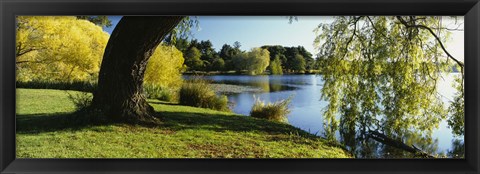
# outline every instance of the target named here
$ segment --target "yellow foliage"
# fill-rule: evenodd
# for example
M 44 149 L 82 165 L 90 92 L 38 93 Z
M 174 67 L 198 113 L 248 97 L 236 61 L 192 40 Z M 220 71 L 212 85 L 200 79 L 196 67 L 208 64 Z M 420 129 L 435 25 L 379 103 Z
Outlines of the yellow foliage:
M 182 83 L 182 79 L 181 72 L 183 68 L 184 58 L 182 52 L 177 49 L 173 46 L 159 45 L 154 52 L 152 56 L 149 60 L 145 74 L 144 80 L 146 84 L 154 85 L 158 86 L 178 89 Z
M 89 80 L 96 79 L 99 71 L 99 68 L 105 47 L 108 41 L 109 34 L 103 31 L 102 28 L 86 20 L 80 20 L 72 16 L 19 16 L 17 19 L 16 50 L 17 72 L 17 80 L 22 81 L 40 80 L 53 81 L 62 81 Z

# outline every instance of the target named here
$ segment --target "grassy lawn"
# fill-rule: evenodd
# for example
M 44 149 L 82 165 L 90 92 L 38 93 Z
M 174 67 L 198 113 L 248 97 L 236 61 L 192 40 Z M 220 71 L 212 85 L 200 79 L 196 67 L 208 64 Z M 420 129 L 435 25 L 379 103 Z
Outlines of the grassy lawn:
M 157 112 L 162 124 L 154 126 L 148 126 L 120 124 L 106 124 L 98 125 L 84 124 L 77 122 L 78 118 L 71 113 L 76 109 L 66 92 L 74 94 L 74 91 L 33 89 L 17 89 L 17 158 L 208 158 L 212 157 L 227 158 L 346 158 L 351 156 L 338 146 L 328 142 L 287 124 L 277 123 L 234 114 L 161 102 L 156 100 L 148 100 Z

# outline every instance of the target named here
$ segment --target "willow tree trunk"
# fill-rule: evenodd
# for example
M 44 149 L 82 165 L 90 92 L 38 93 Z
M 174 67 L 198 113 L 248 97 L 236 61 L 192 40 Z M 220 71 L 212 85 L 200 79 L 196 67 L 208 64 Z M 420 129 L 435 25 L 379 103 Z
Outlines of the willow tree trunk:
M 104 115 L 113 120 L 120 121 L 135 122 L 156 120 L 153 116 L 153 108 L 147 103 L 143 93 L 143 83 L 144 75 L 148 61 L 155 49 L 160 43 L 179 23 L 184 18 L 181 16 L 161 16 L 139 17 L 130 16 L 132 17 L 123 17 L 119 22 L 113 31 L 107 44 L 103 58 L 100 70 L 97 89 L 94 94 L 93 100 L 91 105 L 93 109 L 100 110 Z

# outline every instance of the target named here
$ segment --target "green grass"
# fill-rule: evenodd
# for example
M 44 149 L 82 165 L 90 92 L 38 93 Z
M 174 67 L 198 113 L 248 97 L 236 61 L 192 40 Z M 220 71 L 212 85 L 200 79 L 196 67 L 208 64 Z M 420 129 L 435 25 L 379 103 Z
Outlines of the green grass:
M 158 117 L 162 120 L 162 124 L 154 126 L 147 126 L 120 124 L 104 124 L 100 125 L 82 124 L 76 121 L 78 116 L 72 114 L 76 106 L 69 100 L 66 92 L 59 90 L 17 89 L 17 158 L 208 158 L 212 157 L 231 158 L 346 158 L 351 156 L 337 145 L 328 142 L 289 125 L 238 115 L 231 113 L 178 105 L 154 100 L 149 100 L 157 112 Z
M 97 86 L 96 82 L 82 81 L 65 82 L 59 81 L 52 81 L 34 80 L 36 81 L 31 81 L 27 82 L 17 81 L 16 83 L 16 87 L 19 88 L 41 89 L 49 89 L 68 90 L 74 90 L 78 91 L 91 92 L 95 90 Z

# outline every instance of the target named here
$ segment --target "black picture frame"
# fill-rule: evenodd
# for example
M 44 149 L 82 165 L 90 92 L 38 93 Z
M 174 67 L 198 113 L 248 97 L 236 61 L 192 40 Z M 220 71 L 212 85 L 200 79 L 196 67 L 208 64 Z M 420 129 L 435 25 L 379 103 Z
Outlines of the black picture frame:
M 0 51 L 1 55 L 0 68 L 0 173 L 150 173 L 398 173 L 457 173 L 468 174 L 479 173 L 480 164 L 479 157 L 479 104 L 479 88 L 480 29 L 480 4 L 478 0 L 0 0 L 0 9 L 1 15 L 0 26 Z M 465 15 L 465 21 L 465 129 L 465 145 L 466 149 L 465 159 L 16 159 L 15 154 L 15 45 L 15 19 L 16 15 L 276 15 L 291 16 L 314 15 Z

